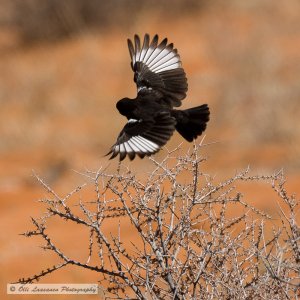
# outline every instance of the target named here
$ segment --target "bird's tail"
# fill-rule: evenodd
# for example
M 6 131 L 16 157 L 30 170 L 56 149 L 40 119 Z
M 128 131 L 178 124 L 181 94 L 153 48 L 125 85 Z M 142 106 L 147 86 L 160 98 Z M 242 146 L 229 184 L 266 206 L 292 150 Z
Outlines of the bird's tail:
M 178 132 L 188 141 L 191 142 L 204 132 L 206 125 L 209 120 L 209 114 L 210 116 L 209 108 L 207 104 L 203 104 L 203 105 L 196 107 L 184 110 L 178 110 L 174 111 L 174 115 L 176 119 L 177 123 L 175 127 Z

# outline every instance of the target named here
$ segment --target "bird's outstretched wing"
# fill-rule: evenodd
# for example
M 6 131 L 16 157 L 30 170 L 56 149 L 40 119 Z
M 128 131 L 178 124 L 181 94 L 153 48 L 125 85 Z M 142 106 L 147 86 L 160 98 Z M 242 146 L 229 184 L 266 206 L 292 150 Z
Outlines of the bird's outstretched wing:
M 186 97 L 187 87 L 187 81 L 185 73 L 182 67 L 180 57 L 177 52 L 172 43 L 169 45 L 166 37 L 162 42 L 158 43 L 158 35 L 155 35 L 151 42 L 148 34 L 146 34 L 142 45 L 138 35 L 134 35 L 134 43 L 128 38 L 128 46 L 131 58 L 131 66 L 134 72 L 134 80 L 137 84 L 138 94 L 149 93 L 147 92 L 156 93 L 169 107 L 177 107 L 181 105 L 181 101 Z
M 148 156 L 153 154 L 159 151 L 162 146 L 165 145 L 172 135 L 175 129 L 176 122 L 174 118 L 170 116 L 169 112 L 160 112 L 153 118 L 146 120 L 129 120 L 119 135 L 115 144 L 111 148 L 111 149 L 107 155 L 111 155 L 110 160 L 120 154 L 120 162 L 128 155 L 131 161 L 135 158 L 135 154 L 142 158 L 147 155 Z

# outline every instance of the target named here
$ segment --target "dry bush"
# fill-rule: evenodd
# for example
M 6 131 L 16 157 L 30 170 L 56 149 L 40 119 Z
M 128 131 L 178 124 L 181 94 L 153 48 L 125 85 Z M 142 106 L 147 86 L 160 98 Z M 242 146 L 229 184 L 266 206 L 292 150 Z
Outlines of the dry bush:
M 48 212 L 39 219 L 32 219 L 35 229 L 24 234 L 27 237 L 38 237 L 43 241 L 45 250 L 55 253 L 60 260 L 58 264 L 28 278 L 19 279 L 19 283 L 27 283 L 34 282 L 51 273 L 68 265 L 74 265 L 80 268 L 88 269 L 99 274 L 99 282 L 105 289 L 105 299 L 133 298 L 138 299 L 296 299 L 299 292 L 300 233 L 296 218 L 299 208 L 299 203 L 294 196 L 287 195 L 284 185 L 284 178 L 282 172 L 268 176 L 251 176 L 248 169 L 220 183 L 215 183 L 215 179 L 202 172 L 203 158 L 198 154 L 202 147 L 194 145 L 194 149 L 182 156 L 178 149 L 171 152 L 161 161 L 150 158 L 154 166 L 153 171 L 144 179 L 139 178 L 134 172 L 121 165 L 115 174 L 110 174 L 103 169 L 94 172 L 88 171 L 84 175 L 90 183 L 83 187 L 79 187 L 64 197 L 57 195 L 41 178 L 36 177 L 50 196 L 41 200 Z M 49 221 L 55 218 L 71 223 L 76 231 L 77 225 L 86 228 L 89 242 L 85 247 L 82 243 L 82 252 L 88 252 L 88 258 L 81 261 L 68 256 L 64 249 L 60 249 L 49 232 Z M 255 185 L 261 183 L 269 185 L 273 190 L 279 206 L 280 224 L 275 226 L 271 216 L 247 203 L 235 187 L 240 182 L 251 182 Z M 92 199 L 80 199 L 80 190 L 86 189 L 88 185 L 94 185 L 94 194 Z M 129 224 L 132 240 L 124 240 L 122 227 L 124 223 Z M 119 226 L 111 226 L 107 231 L 107 224 L 119 224 Z

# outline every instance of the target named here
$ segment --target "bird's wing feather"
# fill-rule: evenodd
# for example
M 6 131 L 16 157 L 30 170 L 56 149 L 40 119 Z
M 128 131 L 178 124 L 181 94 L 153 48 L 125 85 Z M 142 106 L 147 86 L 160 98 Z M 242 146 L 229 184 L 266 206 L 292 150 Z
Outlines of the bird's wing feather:
M 175 129 L 176 122 L 174 118 L 170 116 L 169 112 L 159 112 L 153 119 L 145 120 L 129 120 L 119 135 L 115 144 L 111 148 L 107 155 L 111 155 L 110 160 L 120 154 L 120 161 L 124 159 L 128 155 L 131 161 L 135 158 L 135 154 L 142 158 L 146 155 L 151 155 L 159 151 L 162 146 L 165 145 L 172 135 Z
M 165 38 L 162 42 L 158 43 L 158 35 L 155 35 L 151 42 L 148 34 L 146 34 L 142 46 L 139 36 L 135 35 L 133 43 L 129 38 L 128 41 L 128 46 L 131 59 L 131 66 L 134 72 L 134 80 L 137 85 L 138 93 L 142 95 L 145 93 L 156 93 L 163 102 L 171 107 L 181 105 L 181 101 L 186 97 L 187 87 L 187 81 L 185 73 L 182 67 L 180 57 L 172 43 L 168 45 L 168 40 Z

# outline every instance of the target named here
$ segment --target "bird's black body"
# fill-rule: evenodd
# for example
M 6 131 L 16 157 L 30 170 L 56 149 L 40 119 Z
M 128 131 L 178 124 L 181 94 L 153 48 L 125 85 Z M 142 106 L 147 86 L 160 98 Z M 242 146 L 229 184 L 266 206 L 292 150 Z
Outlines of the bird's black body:
M 131 66 L 134 72 L 134 81 L 137 83 L 138 93 L 135 99 L 124 98 L 117 102 L 116 106 L 120 113 L 128 118 L 128 122 L 119 135 L 117 141 L 112 147 L 109 153 L 112 159 L 119 154 L 122 161 L 127 155 L 133 160 L 136 154 L 142 158 L 146 155 L 150 155 L 156 153 L 170 138 L 176 129 L 186 140 L 190 142 L 197 138 L 206 128 L 206 124 L 209 120 L 209 107 L 205 104 L 197 107 L 184 110 L 178 110 L 173 108 L 181 105 L 181 101 L 186 97 L 187 87 L 187 81 L 177 50 L 173 48 L 173 44 L 167 44 L 167 39 L 165 39 L 159 44 L 157 34 L 150 43 L 149 35 L 146 33 L 142 47 L 139 37 L 135 34 L 134 41 L 134 47 L 132 41 L 128 39 L 128 45 L 131 58 Z

